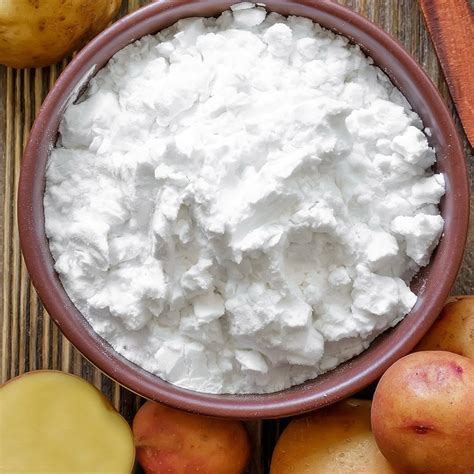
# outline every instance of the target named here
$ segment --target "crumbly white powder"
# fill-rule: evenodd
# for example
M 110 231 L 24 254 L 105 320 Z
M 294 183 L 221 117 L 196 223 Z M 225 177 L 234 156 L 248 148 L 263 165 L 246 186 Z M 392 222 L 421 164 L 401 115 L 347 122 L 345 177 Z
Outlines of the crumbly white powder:
M 429 171 L 436 158 L 421 130 L 422 124 L 401 94 L 357 47 L 306 19 L 281 16 L 243 4 L 215 19 L 194 18 L 183 20 L 154 36 L 148 36 L 121 50 L 92 81 L 84 98 L 67 109 L 60 128 L 61 137 L 48 162 L 44 202 L 47 233 L 56 268 L 67 292 L 95 330 L 125 357 L 170 382 L 193 390 L 221 393 L 272 392 L 319 375 L 364 350 L 377 335 L 403 318 L 417 301 L 407 284 L 420 266 L 426 265 L 444 226 L 437 205 L 444 192 L 443 176 Z

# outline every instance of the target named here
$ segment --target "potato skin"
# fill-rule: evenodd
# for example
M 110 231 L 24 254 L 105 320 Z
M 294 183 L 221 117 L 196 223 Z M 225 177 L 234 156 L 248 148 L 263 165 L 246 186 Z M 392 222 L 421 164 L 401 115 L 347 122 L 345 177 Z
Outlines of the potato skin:
M 174 409 L 159 403 L 148 401 L 139 409 L 133 421 L 133 430 L 138 460 L 146 474 L 186 474 L 196 472 L 202 474 L 238 474 L 243 473 L 250 459 L 250 443 L 248 434 L 242 422 L 213 418 L 197 415 Z
M 80 48 L 90 39 L 104 29 L 120 9 L 121 0 L 1 0 L 0 5 L 0 64 L 17 68 L 46 66 L 57 62 L 72 52 Z
M 381 378 L 374 395 L 371 418 L 373 432 L 380 450 L 396 469 L 403 473 L 418 474 L 473 474 L 474 467 L 474 361 L 453 353 L 442 351 L 424 351 L 410 354 L 399 360 L 389 368 Z
M 438 319 L 417 346 L 415 350 L 419 351 L 428 350 L 440 350 L 452 352 L 469 358 L 474 360 L 474 296 L 465 296 L 463 297 L 456 297 L 447 302 Z
M 370 423 L 370 401 L 349 399 L 334 405 L 321 409 L 309 415 L 294 419 L 289 424 L 279 439 L 273 454 L 270 473 L 276 474 L 387 474 L 395 472 L 380 452 L 372 435 Z

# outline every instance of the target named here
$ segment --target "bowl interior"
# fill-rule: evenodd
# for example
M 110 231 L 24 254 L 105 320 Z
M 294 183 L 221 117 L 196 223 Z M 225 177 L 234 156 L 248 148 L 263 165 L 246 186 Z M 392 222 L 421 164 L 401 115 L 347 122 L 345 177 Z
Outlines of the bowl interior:
M 297 15 L 309 18 L 357 43 L 391 79 L 402 92 L 431 132 L 431 144 L 437 150 L 437 169 L 445 174 L 446 194 L 441 203 L 441 211 L 445 221 L 445 231 L 429 265 L 420 271 L 411 287 L 418 295 L 418 301 L 409 315 L 393 329 L 388 331 L 374 341 L 368 350 L 326 374 L 305 383 L 277 393 L 258 395 L 214 395 L 194 392 L 174 386 L 145 371 L 118 354 L 96 334 L 68 298 L 53 268 L 53 262 L 45 235 L 43 207 L 44 173 L 49 151 L 56 139 L 59 123 L 64 109 L 94 72 L 103 67 L 112 55 L 137 38 L 157 32 L 182 18 L 193 16 L 213 16 L 230 7 L 235 0 L 200 0 L 193 2 L 170 0 L 149 5 L 115 23 L 83 49 L 63 73 L 46 99 L 33 127 L 24 157 L 20 181 L 18 215 L 22 251 L 34 285 L 47 310 L 69 340 L 97 367 L 129 389 L 147 398 L 159 400 L 179 408 L 211 415 L 239 418 L 261 418 L 282 417 L 311 410 L 336 401 L 358 391 L 379 377 L 388 366 L 401 356 L 409 352 L 433 322 L 446 300 L 460 265 L 467 233 L 469 193 L 467 175 L 461 147 L 450 115 L 436 89 L 422 70 L 397 42 L 373 24 L 346 8 L 331 2 L 314 2 L 310 0 L 267 0 L 266 9 L 285 15 Z

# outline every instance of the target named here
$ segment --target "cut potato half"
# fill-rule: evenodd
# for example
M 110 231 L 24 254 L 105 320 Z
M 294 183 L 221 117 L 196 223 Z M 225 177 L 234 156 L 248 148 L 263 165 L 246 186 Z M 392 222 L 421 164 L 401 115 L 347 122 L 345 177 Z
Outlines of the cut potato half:
M 133 468 L 135 453 L 132 434 L 129 425 L 113 408 L 107 399 L 93 386 L 79 377 L 56 371 L 34 371 L 20 376 L 8 382 L 0 388 L 0 473 L 100 473 L 129 474 Z

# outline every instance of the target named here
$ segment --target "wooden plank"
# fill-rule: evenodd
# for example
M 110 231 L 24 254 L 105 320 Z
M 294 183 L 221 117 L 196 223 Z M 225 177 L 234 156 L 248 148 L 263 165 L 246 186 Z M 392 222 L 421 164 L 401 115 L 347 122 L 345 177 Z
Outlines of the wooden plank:
M 79 375 L 92 382 L 105 394 L 129 421 L 142 402 L 140 398 L 124 389 L 96 369 L 83 358 L 60 333 L 44 310 L 34 290 L 31 286 L 20 255 L 16 221 L 16 192 L 22 152 L 33 119 L 36 115 L 47 92 L 67 62 L 48 68 L 19 71 L 0 67 L 0 153 L 3 158 L 0 164 L 0 193 L 3 198 L 1 209 L 0 230 L 2 236 L 1 259 L 3 282 L 1 290 L 2 294 L 0 352 L 1 364 L 0 381 L 4 381 L 26 371 L 44 368 L 63 370 Z M 401 41 L 407 50 L 413 54 L 434 81 L 452 111 L 463 139 L 467 155 L 470 149 L 461 128 L 418 5 L 415 0 L 344 0 L 339 3 L 347 5 L 379 25 Z M 254 454 L 250 470 L 251 474 L 262 474 L 268 472 L 274 445 L 286 421 L 272 420 L 247 424 L 253 440 Z M 460 275 L 453 291 L 458 294 L 474 294 L 474 222 L 470 228 L 470 243 Z M 146 4 L 147 0 L 130 0 L 123 3 L 120 15 Z M 474 160 L 470 160 L 471 177 L 474 177 Z M 474 198 L 470 204 L 474 208 Z

